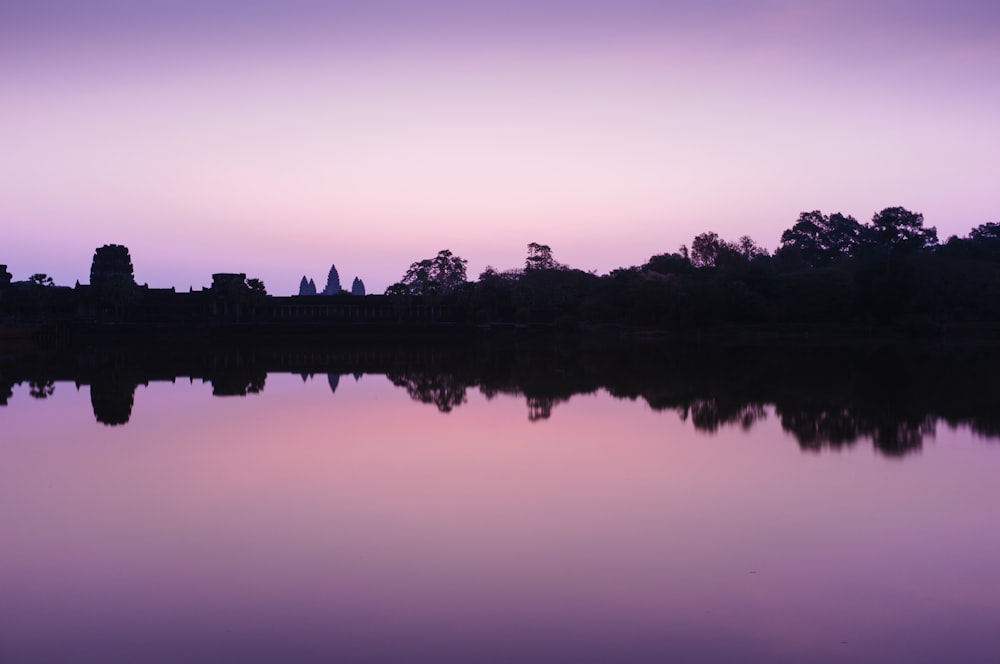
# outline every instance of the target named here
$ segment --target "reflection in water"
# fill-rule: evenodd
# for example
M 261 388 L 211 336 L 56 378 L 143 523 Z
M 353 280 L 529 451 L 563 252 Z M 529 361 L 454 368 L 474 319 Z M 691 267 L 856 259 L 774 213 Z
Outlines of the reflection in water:
M 404 388 L 412 399 L 427 404 L 434 404 L 441 413 L 448 413 L 456 407 L 466 402 L 466 383 L 453 374 L 431 371 L 412 371 L 406 374 L 388 373 L 387 377 L 395 386 Z
M 337 346 L 269 345 L 240 350 L 193 347 L 158 355 L 145 348 L 118 348 L 80 353 L 45 353 L 7 358 L 0 364 L 0 403 L 7 404 L 14 385 L 27 381 L 31 397 L 43 399 L 53 394 L 57 379 L 88 384 L 97 421 L 114 426 L 129 422 L 137 384 L 187 377 L 210 382 L 215 396 L 246 396 L 263 392 L 268 372 L 296 373 L 305 381 L 325 372 L 331 393 L 336 393 L 342 375 L 383 374 L 415 400 L 448 413 L 468 402 L 468 390 L 477 389 L 489 399 L 499 394 L 523 396 L 532 423 L 551 418 L 554 408 L 575 396 L 603 389 L 616 398 L 645 401 L 654 411 L 672 411 L 698 431 L 713 434 L 728 426 L 749 430 L 773 412 L 784 430 L 794 436 L 803 450 L 840 449 L 868 439 L 885 455 L 898 456 L 920 449 L 924 439 L 935 435 L 938 422 L 967 425 L 984 437 L 1000 438 L 1000 404 L 991 386 L 1000 358 L 995 350 L 909 351 L 886 349 L 785 350 L 657 345 L 574 350 L 508 339 L 448 344 L 356 344 Z
M 554 405 L 558 402 L 555 398 L 547 397 L 532 396 L 528 395 L 526 399 L 529 412 L 528 419 L 533 422 L 550 418 Z
M 212 381 L 214 396 L 245 396 L 249 394 L 256 394 L 263 391 L 266 378 L 266 372 L 259 369 L 239 369 L 230 369 L 215 376 Z
M 44 399 L 50 396 L 54 393 L 54 382 L 50 380 L 46 380 L 42 381 L 29 381 L 29 393 L 32 398 L 39 399 Z
M 995 363 L 980 353 L 949 360 L 897 355 L 881 363 L 864 354 L 653 348 L 552 351 L 542 344 L 469 344 L 454 348 L 377 346 L 195 348 L 163 354 L 128 348 L 80 354 L 52 352 L 0 359 L 0 394 L 13 392 L 13 404 L 0 410 L 0 526 L 4 536 L 0 574 L 0 662 L 73 662 L 670 662 L 996 662 L 1000 543 L 996 520 L 1000 446 L 982 444 L 967 430 L 996 424 Z M 937 433 L 940 442 L 898 464 L 870 452 L 869 439 L 884 454 L 903 454 Z M 56 388 L 44 401 L 30 398 L 31 384 Z M 114 428 L 89 423 L 91 404 L 98 419 Z M 216 400 L 209 393 L 248 395 Z
M 714 434 L 722 426 L 737 425 L 744 430 L 749 430 L 758 422 L 766 419 L 766 411 L 763 403 L 728 403 L 713 399 L 699 399 L 690 404 L 681 407 L 681 419 L 686 421 L 689 415 L 695 429 Z
M 133 407 L 136 384 L 131 381 L 109 376 L 100 380 L 95 380 L 90 387 L 90 396 L 95 417 L 98 422 L 112 426 L 125 424 L 129 421 Z
M 913 450 L 919 449 L 925 436 L 933 437 L 936 432 L 936 420 L 932 415 L 914 416 L 901 416 L 890 413 L 880 414 L 866 413 L 863 406 L 852 412 L 848 407 L 834 408 L 801 406 L 797 408 L 776 411 L 784 430 L 794 435 L 803 449 L 818 450 L 827 447 L 834 449 L 853 445 L 861 438 L 871 439 L 877 449 L 888 455 L 901 455 Z

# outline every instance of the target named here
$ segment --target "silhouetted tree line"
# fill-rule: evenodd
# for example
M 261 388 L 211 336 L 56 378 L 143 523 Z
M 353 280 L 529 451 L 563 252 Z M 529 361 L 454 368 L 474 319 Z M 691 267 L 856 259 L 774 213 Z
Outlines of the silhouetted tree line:
M 475 281 L 468 281 L 467 260 L 445 249 L 433 257 L 415 261 L 383 297 L 316 299 L 317 287 L 311 279 L 301 278 L 298 298 L 270 298 L 263 282 L 243 274 L 215 273 L 212 288 L 182 293 L 136 285 L 127 247 L 108 244 L 95 251 L 90 286 L 58 287 L 45 273 L 35 273 L 28 281 L 12 282 L 10 274 L 0 265 L 0 321 L 83 321 L 98 325 L 117 322 L 204 323 L 373 322 L 545 324 L 574 329 L 580 322 L 607 323 L 675 330 L 754 324 L 863 325 L 898 326 L 933 332 L 946 324 L 1000 323 L 1000 223 L 981 224 L 964 237 L 952 237 L 942 244 L 934 227 L 926 226 L 922 215 L 898 206 L 878 211 L 866 225 L 843 213 L 802 212 L 772 254 L 746 235 L 730 242 L 714 232 L 703 232 L 676 252 L 652 255 L 643 265 L 618 268 L 605 276 L 575 269 L 556 261 L 549 245 L 530 242 L 523 267 L 502 271 L 488 266 Z M 336 266 L 331 266 L 322 295 L 343 293 Z M 364 296 L 364 284 L 355 277 L 350 293 Z
M 1000 223 L 986 223 L 972 230 L 967 237 L 952 237 L 941 245 L 934 227 L 925 226 L 923 215 L 897 206 L 878 211 L 866 225 L 843 213 L 804 212 L 782 235 L 779 247 L 772 254 L 746 235 L 730 242 L 713 232 L 701 233 L 677 252 L 653 255 L 641 266 L 624 267 L 602 276 L 568 267 L 555 261 L 549 246 L 531 242 L 524 268 L 502 271 L 488 266 L 473 283 L 465 280 L 465 261 L 444 250 L 435 258 L 413 263 L 402 280 L 386 291 L 397 298 L 428 298 L 449 303 L 467 322 L 492 322 L 572 324 L 584 321 L 615 323 L 670 329 L 767 323 L 919 325 L 1000 322 Z

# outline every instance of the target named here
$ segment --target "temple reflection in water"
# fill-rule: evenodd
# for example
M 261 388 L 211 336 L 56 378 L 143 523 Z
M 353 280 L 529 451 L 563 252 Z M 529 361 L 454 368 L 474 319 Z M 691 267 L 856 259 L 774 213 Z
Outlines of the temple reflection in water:
M 64 381 L 88 387 L 95 420 L 110 426 L 129 422 L 137 387 L 155 381 L 191 380 L 211 383 L 213 396 L 252 396 L 264 391 L 268 373 L 298 374 L 306 381 L 325 374 L 332 396 L 345 375 L 381 374 L 413 399 L 447 413 L 465 405 L 470 389 L 489 397 L 501 394 L 523 397 L 530 421 L 550 419 L 559 405 L 578 395 L 604 390 L 615 398 L 644 401 L 654 411 L 672 412 L 706 435 L 728 426 L 749 429 L 773 416 L 805 451 L 845 448 L 867 439 L 884 455 L 899 456 L 917 450 L 939 425 L 966 425 L 986 439 L 1000 436 L 1000 400 L 989 382 L 1000 362 L 996 354 L 979 349 L 934 353 L 873 348 L 830 351 L 657 346 L 650 348 L 553 349 L 552 344 L 476 338 L 461 341 L 410 343 L 369 342 L 255 345 L 246 347 L 176 346 L 170 349 L 138 345 L 11 354 L 0 360 L 0 404 L 13 407 L 14 386 L 27 383 L 30 398 L 47 399 Z

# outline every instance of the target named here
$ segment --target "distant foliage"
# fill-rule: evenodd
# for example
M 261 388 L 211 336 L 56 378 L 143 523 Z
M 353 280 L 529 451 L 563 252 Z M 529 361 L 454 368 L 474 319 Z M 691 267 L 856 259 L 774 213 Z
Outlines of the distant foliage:
M 789 324 L 862 326 L 887 324 L 920 334 L 944 334 L 952 323 L 1000 325 L 1000 222 L 982 223 L 963 237 L 952 236 L 941 246 L 935 227 L 925 225 L 923 215 L 898 206 L 881 209 L 864 225 L 848 214 L 805 210 L 781 236 L 780 246 L 773 255 L 746 234 L 731 242 L 708 230 L 676 252 L 654 254 L 644 265 L 616 268 L 603 276 L 567 267 L 555 261 L 550 245 L 530 242 L 524 264 L 513 269 L 484 268 L 474 284 L 467 281 L 467 261 L 446 249 L 411 264 L 400 280 L 385 290 L 394 298 L 378 315 L 392 314 L 396 319 L 454 323 L 544 325 L 568 334 L 589 323 L 687 330 L 723 325 Z M 150 311 L 147 303 L 163 296 L 135 286 L 127 248 L 108 244 L 95 252 L 91 288 L 59 289 L 45 273 L 34 273 L 27 282 L 11 283 L 5 267 L 0 265 L 0 314 L 18 320 L 71 320 L 82 313 L 101 321 L 139 319 Z M 215 273 L 210 295 L 213 301 L 229 299 L 239 306 L 214 308 L 253 320 L 275 319 L 263 282 L 240 273 Z M 342 292 L 337 268 L 331 265 L 324 294 Z M 315 295 L 316 282 L 303 276 L 299 285 L 299 295 Z M 354 277 L 349 289 L 354 296 L 367 293 L 361 278 Z M 381 304 L 370 297 L 360 309 Z
M 687 256 L 681 253 L 653 255 L 643 267 L 644 270 L 664 275 L 668 275 L 685 274 L 693 268 L 691 262 Z
M 798 220 L 793 227 L 782 234 L 780 250 L 788 254 L 795 252 L 809 265 L 815 267 L 823 267 L 851 256 L 855 253 L 861 241 L 863 228 L 855 218 L 837 213 L 828 216 L 817 210 L 801 213 Z
M 449 295 L 466 282 L 466 260 L 453 254 L 450 250 L 440 250 L 435 258 L 413 262 L 401 281 L 387 288 L 386 294 L 422 297 Z
M 1000 242 L 1000 223 L 990 222 L 978 226 L 970 231 L 969 239 L 985 242 Z
M 693 240 L 690 252 L 690 259 L 692 264 L 698 268 L 715 266 L 717 262 L 720 250 L 724 246 L 724 242 L 719 237 L 717 233 L 709 231 L 697 235 Z
M 690 263 L 696 267 L 739 267 L 750 263 L 757 259 L 769 256 L 768 252 L 757 244 L 753 239 L 746 235 L 742 236 L 735 242 L 729 242 L 722 239 L 714 232 L 706 232 L 694 237 L 690 252 Z
M 901 207 L 890 207 L 874 215 L 870 226 L 865 229 L 864 237 L 869 245 L 887 248 L 897 248 L 914 251 L 937 245 L 938 241 L 936 227 L 924 227 L 922 214 L 913 212 Z
M 253 295 L 263 296 L 267 294 L 266 288 L 264 282 L 258 278 L 248 278 L 246 282 L 247 287 Z
M 528 253 L 525 264 L 525 270 L 543 270 L 558 269 L 564 267 L 555 261 L 552 254 L 552 250 L 550 246 L 532 242 L 527 245 Z

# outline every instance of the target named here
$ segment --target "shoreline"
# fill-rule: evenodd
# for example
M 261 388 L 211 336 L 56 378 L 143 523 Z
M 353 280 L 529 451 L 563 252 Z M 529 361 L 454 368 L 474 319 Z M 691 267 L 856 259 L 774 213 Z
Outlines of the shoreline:
M 950 323 L 946 324 L 866 325 L 763 324 L 749 325 L 726 325 L 671 330 L 610 323 L 582 323 L 573 325 L 496 323 L 373 323 L 369 322 L 303 323 L 124 323 L 46 324 L 0 323 L 0 351 L 10 351 L 82 346 L 125 345 L 166 342 L 173 346 L 194 345 L 259 345 L 295 343 L 316 344 L 375 341 L 380 343 L 447 342 L 516 339 L 540 341 L 593 349 L 603 346 L 695 346 L 781 348 L 866 348 L 882 346 L 911 347 L 933 347 L 1000 346 L 1000 324 Z

